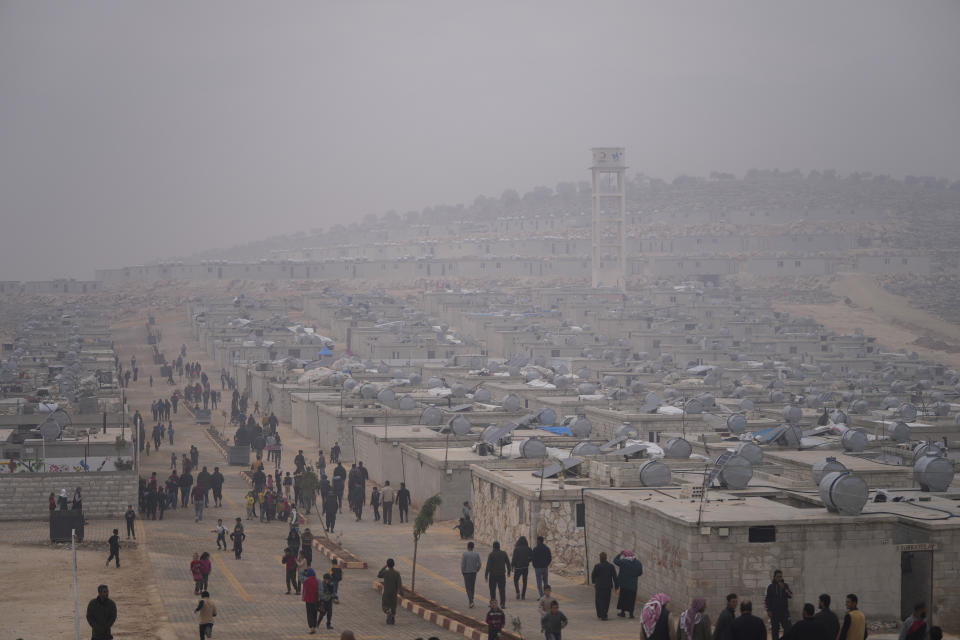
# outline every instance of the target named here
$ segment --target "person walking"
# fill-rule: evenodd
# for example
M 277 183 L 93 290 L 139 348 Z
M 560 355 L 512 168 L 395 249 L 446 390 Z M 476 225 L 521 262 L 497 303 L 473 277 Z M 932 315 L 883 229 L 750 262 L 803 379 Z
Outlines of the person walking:
M 515 589 L 517 599 L 525 600 L 525 594 L 527 589 L 528 581 L 529 564 L 532 560 L 532 551 L 525 536 L 520 536 L 517 541 L 513 550 L 511 561 L 513 572 L 513 582 Z M 522 579 L 522 590 L 519 584 Z
M 381 493 L 381 500 L 383 508 L 383 523 L 386 525 L 392 525 L 392 513 L 395 494 L 394 490 L 390 485 L 390 481 L 388 480 L 384 482 L 384 487 Z
M 246 538 L 241 518 L 237 516 L 234 531 L 229 535 L 233 543 L 233 548 L 235 555 L 235 559 L 240 560 L 242 555 L 243 547 L 243 542 Z
M 338 559 L 334 558 L 331 561 L 331 570 L 328 572 L 331 577 L 333 600 L 335 603 L 339 604 L 339 587 L 343 579 L 343 570 L 339 565 Z
M 206 492 L 202 485 L 196 483 L 193 487 L 191 494 L 194 505 L 195 515 L 195 522 L 199 522 L 203 520 L 203 514 Z
M 544 542 L 544 536 L 538 536 L 536 544 L 533 549 L 532 565 L 533 564 L 539 598 L 543 596 L 543 586 L 548 584 L 548 572 L 549 566 L 552 562 L 552 554 L 550 549 Z
M 396 495 L 396 501 L 400 522 L 409 522 L 409 507 L 411 503 L 411 493 L 406 487 L 404 482 L 400 482 L 400 487 Z
M 297 555 L 288 547 L 287 547 L 281 560 L 285 567 L 285 574 L 286 594 L 291 595 L 291 587 L 299 596 L 300 592 L 300 586 L 297 579 Z
M 341 452 L 341 448 L 338 442 L 335 442 L 333 446 L 330 451 L 330 460 L 331 464 L 338 464 L 340 461 Z
M 91 640 L 113 640 L 111 629 L 117 618 L 117 608 L 115 602 L 109 598 L 109 590 L 107 585 L 102 584 L 98 586 L 98 595 L 88 603 L 86 614 L 86 620 L 92 631 Z
M 190 567 L 191 575 L 194 581 L 194 594 L 199 596 L 203 589 L 203 585 L 202 566 L 199 557 L 199 553 L 194 552 Z
M 476 579 L 482 565 L 480 555 L 474 550 L 475 544 L 472 541 L 467 544 L 467 550 L 462 554 L 461 561 L 461 570 L 470 609 L 475 606 L 474 600 Z
M 618 590 L 619 586 L 615 566 L 608 562 L 605 551 L 599 554 L 599 561 L 593 568 L 591 575 L 591 580 L 595 589 L 595 605 L 597 617 L 601 620 L 607 620 L 611 596 L 612 591 Z
M 126 531 L 127 539 L 130 539 L 132 534 L 133 539 L 136 540 L 136 534 L 134 524 L 136 518 L 136 514 L 131 504 L 128 507 L 124 515 L 126 526 Z
M 681 614 L 678 624 L 676 636 L 678 640 L 711 640 L 711 625 L 709 617 L 705 612 L 706 606 L 706 601 L 703 597 L 698 597 L 693 600 L 690 607 Z
M 386 616 L 386 624 L 391 625 L 395 624 L 395 617 L 397 609 L 399 592 L 402 586 L 402 580 L 400 575 L 394 567 L 395 565 L 393 558 L 388 558 L 386 564 L 378 573 L 377 577 L 381 579 L 383 583 L 383 589 L 381 603 L 383 609 Z
M 218 519 L 216 528 L 212 531 L 217 534 L 216 544 L 218 550 L 226 550 L 227 548 L 226 535 L 227 531 L 222 519 Z
M 864 614 L 858 609 L 858 598 L 856 594 L 851 593 L 846 596 L 845 603 L 847 611 L 842 624 L 837 640 L 866 640 L 867 634 L 867 626 Z
M 740 610 L 741 614 L 732 624 L 732 629 L 731 629 L 733 640 L 767 640 L 767 627 L 759 617 L 752 615 L 752 604 L 750 600 L 746 599 L 740 603 Z
M 313 543 L 314 537 L 310 529 L 306 527 L 300 537 L 301 547 L 301 551 L 307 560 L 308 564 L 312 566 L 313 554 Z
M 381 495 L 378 487 L 374 485 L 371 492 L 370 505 L 373 509 L 375 522 L 379 522 L 381 518 L 380 517 L 380 513 Z
M 641 611 L 641 640 L 676 640 L 674 631 L 671 627 L 669 619 L 669 609 L 670 597 L 663 593 L 657 593 L 644 605 Z
M 326 629 L 333 629 L 332 622 L 332 612 L 335 599 L 334 595 L 335 587 L 332 577 L 330 573 L 325 573 L 322 577 L 322 581 L 319 587 L 319 592 L 318 596 L 320 603 L 317 625 L 319 627 L 326 617 Z
M 493 541 L 492 550 L 488 555 L 485 570 L 485 579 L 488 583 L 490 596 L 492 600 L 496 598 L 496 593 L 499 588 L 500 595 L 500 607 L 505 609 L 505 592 L 506 576 L 510 575 L 511 571 L 510 559 L 505 552 L 501 550 L 499 541 Z
M 818 601 L 818 611 L 815 618 L 824 630 L 825 637 L 836 640 L 840 629 L 840 622 L 835 612 L 830 608 L 831 598 L 829 594 L 820 594 Z
M 561 635 L 562 629 L 566 627 L 568 623 L 566 616 L 559 610 L 559 606 L 556 600 L 550 601 L 550 611 L 541 617 L 541 630 L 545 635 L 545 640 L 561 640 Z
M 331 490 L 324 501 L 323 506 L 323 510 L 325 518 L 325 530 L 331 534 L 334 530 L 338 512 L 338 506 L 335 493 Z
M 209 592 L 205 590 L 200 594 L 201 598 L 196 607 L 193 613 L 197 614 L 199 626 L 200 640 L 204 640 L 212 637 L 214 619 L 217 615 L 217 610 L 215 604 L 211 601 Z
M 119 554 L 120 548 L 119 533 L 119 529 L 113 529 L 113 535 L 108 539 L 109 551 L 109 555 L 104 566 L 108 566 L 111 560 L 115 558 L 116 568 L 120 568 L 119 561 Z
M 485 619 L 488 629 L 488 640 L 497 640 L 500 636 L 500 632 L 506 624 L 506 617 L 504 612 L 497 602 L 496 598 L 490 598 L 490 608 L 487 613 Z
M 732 624 L 736 617 L 736 611 L 738 603 L 738 598 L 736 593 L 731 593 L 726 596 L 726 607 L 718 616 L 712 637 L 712 640 L 732 640 Z M 834 640 L 836 639 L 836 634 L 830 637 Z M 837 630 L 839 629 L 839 625 L 837 625 Z
M 636 603 L 639 576 L 642 576 L 643 570 L 642 564 L 631 550 L 623 550 L 614 557 L 614 564 L 619 568 L 618 581 L 620 590 L 617 603 L 618 617 L 625 617 L 628 613 L 630 619 L 634 618 L 634 611 Z
M 307 620 L 310 635 L 316 633 L 319 601 L 319 582 L 316 577 L 315 571 L 309 567 L 305 572 L 306 578 L 301 588 L 302 600 L 305 603 Z
M 785 634 L 789 629 L 791 625 L 789 611 L 789 602 L 792 597 L 792 592 L 788 584 L 784 582 L 783 575 L 781 569 L 776 569 L 773 574 L 773 580 L 766 590 L 764 604 L 770 624 L 772 640 L 779 640 L 781 628 Z

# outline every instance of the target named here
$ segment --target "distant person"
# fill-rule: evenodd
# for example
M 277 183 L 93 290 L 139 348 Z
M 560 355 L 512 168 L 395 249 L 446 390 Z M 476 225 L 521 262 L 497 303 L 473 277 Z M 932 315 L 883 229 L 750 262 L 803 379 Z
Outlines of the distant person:
M 559 606 L 556 600 L 552 600 L 550 604 L 550 611 L 541 617 L 541 630 L 545 635 L 546 640 L 561 640 L 562 629 L 566 627 L 568 623 L 566 616 L 559 610 Z
M 136 518 L 136 514 L 131 504 L 128 507 L 124 515 L 126 526 L 126 533 L 127 539 L 130 539 L 132 534 L 133 539 L 136 539 L 134 524 Z
M 488 628 L 488 640 L 497 640 L 500 636 L 500 632 L 506 624 L 506 617 L 504 612 L 495 598 L 491 598 L 489 604 L 490 608 L 487 613 L 485 621 Z
M 792 597 L 792 592 L 788 584 L 784 582 L 782 570 L 776 569 L 773 574 L 773 580 L 767 588 L 764 603 L 770 623 L 772 640 L 779 640 L 781 627 L 784 632 L 788 631 L 791 625 L 789 613 L 789 602 Z
M 92 630 L 91 640 L 113 640 L 111 629 L 117 618 L 117 608 L 115 602 L 109 598 L 109 590 L 107 585 L 101 583 L 98 587 L 98 596 L 89 602 L 86 612 L 86 619 Z
M 533 555 L 532 559 L 539 597 L 543 597 L 543 585 L 548 584 L 548 572 L 549 566 L 552 562 L 552 556 L 550 548 L 544 542 L 544 536 L 538 536 L 536 544 L 533 549 Z
M 821 640 L 826 636 L 823 628 L 819 622 L 815 619 L 815 609 L 813 603 L 804 603 L 802 611 L 802 619 L 792 626 L 784 635 L 784 640 Z M 925 639 L 916 639 L 919 640 L 927 640 Z
M 607 620 L 612 591 L 619 590 L 619 585 L 616 573 L 616 568 L 612 564 L 608 562 L 606 553 L 602 551 L 599 555 L 599 561 L 593 568 L 591 575 L 591 582 L 593 583 L 595 591 L 595 607 L 597 617 L 601 620 Z
M 338 442 L 335 442 L 334 446 L 330 449 L 330 460 L 331 464 L 338 464 L 340 461 L 341 452 L 341 448 Z
M 395 624 L 395 617 L 398 604 L 399 593 L 402 586 L 402 580 L 400 574 L 394 569 L 395 561 L 391 558 L 386 561 L 386 565 L 379 571 L 377 577 L 381 579 L 383 583 L 383 590 L 381 602 L 382 607 L 387 616 L 386 619 L 386 624 L 391 625 Z
M 743 600 L 740 604 L 741 615 L 732 623 L 732 632 L 733 640 L 766 640 L 767 636 L 767 630 L 766 626 L 761 619 L 752 614 L 752 604 L 750 600 Z
M 462 554 L 461 561 L 461 572 L 463 576 L 465 589 L 468 599 L 468 605 L 471 609 L 475 606 L 474 601 L 476 578 L 482 566 L 480 555 L 475 551 L 473 542 L 472 541 L 467 544 L 467 550 Z
M 409 507 L 411 503 L 411 493 L 406 487 L 404 482 L 400 482 L 400 487 L 396 495 L 396 500 L 400 522 L 409 522 Z
M 210 595 L 208 591 L 201 592 L 201 598 L 194 611 L 198 617 L 200 640 L 207 638 L 211 638 L 213 629 L 214 622 L 213 618 L 217 616 L 217 610 L 215 605 L 210 599 Z
M 381 518 L 380 517 L 380 513 L 381 495 L 378 487 L 374 485 L 371 492 L 370 505 L 373 509 L 375 522 L 379 522 Z
M 390 481 L 387 479 L 381 492 L 381 501 L 383 509 L 383 523 L 386 525 L 392 525 L 392 514 L 395 495 L 394 489 L 390 485 Z
M 815 618 L 824 630 L 825 636 L 830 639 L 836 640 L 840 629 L 840 622 L 835 612 L 830 608 L 831 598 L 829 594 L 820 594 L 818 602 L 818 611 Z
M 865 617 L 858 607 L 858 598 L 856 594 L 851 593 L 846 596 L 845 604 L 847 609 L 837 640 L 866 640 L 868 632 Z
M 619 568 L 618 581 L 620 590 L 617 603 L 618 617 L 625 617 L 628 613 L 630 619 L 634 618 L 634 612 L 636 603 L 638 587 L 638 580 L 643 572 L 643 565 L 631 550 L 622 550 L 614 559 L 614 564 Z
M 107 560 L 105 566 L 108 566 L 111 560 L 115 559 L 116 564 L 116 568 L 119 568 L 119 552 L 120 548 L 119 533 L 119 529 L 113 529 L 113 535 L 108 539 L 109 551 L 110 552 Z
M 511 562 L 509 556 L 502 550 L 498 541 L 493 541 L 492 549 L 488 556 L 485 569 L 485 579 L 488 583 L 490 596 L 491 600 L 495 599 L 499 588 L 500 600 L 500 607 L 505 609 L 505 591 L 506 577 L 510 575 L 511 571 Z
M 233 543 L 233 548 L 236 560 L 241 560 L 243 548 L 243 543 L 246 537 L 244 531 L 241 518 L 237 516 L 234 531 L 229 535 Z
M 532 551 L 525 536 L 520 536 L 515 544 L 512 555 L 511 562 L 513 570 L 513 581 L 517 599 L 525 600 L 525 595 L 528 583 L 528 579 L 529 565 L 532 559 Z M 519 585 L 522 580 L 522 589 Z
M 738 603 L 738 597 L 736 593 L 731 593 L 726 596 L 726 607 L 718 616 L 714 630 L 712 640 L 732 640 L 732 624 L 736 617 L 736 611 Z M 829 638 L 836 639 L 836 633 Z M 840 628 L 838 624 L 837 630 Z

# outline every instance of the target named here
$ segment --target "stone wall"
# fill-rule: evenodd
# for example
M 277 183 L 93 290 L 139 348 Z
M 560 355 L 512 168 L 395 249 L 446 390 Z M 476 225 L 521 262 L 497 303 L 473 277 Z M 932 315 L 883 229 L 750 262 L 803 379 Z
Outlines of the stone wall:
M 578 575 L 583 573 L 584 557 L 584 540 L 582 528 L 576 527 L 576 505 L 579 501 L 579 494 L 573 491 L 567 492 L 565 496 L 548 496 L 546 491 L 542 500 L 537 498 L 536 493 L 497 479 L 496 470 L 487 470 L 474 465 L 472 469 L 473 516 L 475 521 L 475 539 L 484 544 L 490 544 L 495 540 L 500 542 L 503 549 L 510 553 L 517 539 L 525 535 L 532 547 L 538 535 L 544 536 L 545 542 L 551 549 L 553 560 L 550 570 L 567 575 Z
M 66 489 L 70 499 L 77 487 L 81 487 L 84 514 L 90 518 L 120 518 L 129 504 L 138 505 L 138 479 L 135 471 L 114 471 L 112 472 L 0 474 L 0 520 L 23 520 L 46 519 L 48 515 L 48 496 L 52 492 L 58 496 L 61 489 Z

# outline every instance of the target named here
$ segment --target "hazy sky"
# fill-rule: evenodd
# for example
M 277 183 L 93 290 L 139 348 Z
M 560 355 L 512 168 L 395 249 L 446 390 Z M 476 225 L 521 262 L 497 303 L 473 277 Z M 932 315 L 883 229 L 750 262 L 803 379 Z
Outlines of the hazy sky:
M 665 178 L 720 169 L 741 174 L 750 167 L 854 170 L 960 178 L 960 2 L 851 1 L 661 2 L 547 1 L 402 2 L 82 1 L 0 0 L 0 279 L 90 278 L 95 268 L 126 265 L 356 219 L 367 213 L 473 200 L 474 196 L 586 178 L 590 146 L 625 145 L 630 169 Z

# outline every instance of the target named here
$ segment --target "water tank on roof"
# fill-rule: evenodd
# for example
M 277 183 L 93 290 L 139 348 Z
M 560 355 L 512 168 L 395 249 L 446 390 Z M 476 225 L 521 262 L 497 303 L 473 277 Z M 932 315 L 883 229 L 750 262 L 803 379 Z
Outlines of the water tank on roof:
M 639 380 L 633 380 L 630 385 L 630 393 L 633 395 L 638 396 L 644 392 L 645 386 L 643 382 Z
M 592 378 L 591 370 L 586 367 L 582 367 L 577 370 L 576 374 L 579 378 L 588 379 Z
M 408 395 L 404 395 L 399 398 L 398 403 L 398 408 L 402 410 L 412 410 L 416 407 L 416 403 L 415 399 Z
M 358 385 L 358 381 L 351 377 L 344 379 L 342 384 L 345 391 L 351 391 L 355 389 Z
M 559 390 L 563 391 L 567 389 L 571 381 L 571 377 L 567 375 L 559 375 L 554 378 L 553 383 L 555 387 Z
M 663 394 L 664 398 L 668 401 L 671 401 L 675 399 L 680 397 L 680 394 L 678 390 L 672 387 L 668 387 L 664 389 Z
M 532 437 L 523 441 L 520 446 L 520 453 L 522 458 L 544 458 L 547 454 L 547 448 L 544 442 L 540 439 L 536 437 Z
M 656 393 L 651 391 L 645 395 L 644 400 L 644 404 L 652 406 L 659 406 L 661 401 L 659 397 Z
M 603 377 L 602 381 L 602 385 L 607 388 L 616 386 L 617 382 L 617 378 L 611 375 L 608 375 Z
M 570 425 L 569 427 L 573 435 L 580 438 L 585 438 L 590 436 L 592 429 L 592 422 L 584 416 L 577 416 Z
M 866 400 L 862 399 L 858 399 L 852 403 L 851 408 L 850 406 L 851 413 L 858 414 L 866 414 L 869 410 L 869 404 Z
M 573 456 L 580 456 L 599 455 L 601 452 L 599 445 L 585 440 L 572 447 L 570 455 Z
M 684 459 L 689 458 L 692 452 L 692 447 L 688 441 L 683 438 L 677 437 L 667 439 L 663 447 L 664 457 L 672 459 Z
M 950 404 L 946 402 L 937 402 L 932 405 L 932 410 L 934 414 L 938 417 L 945 417 L 949 416 L 951 408 Z
M 451 396 L 455 398 L 462 398 L 466 396 L 467 390 L 463 384 L 459 383 L 455 383 L 451 388 Z
M 798 424 L 802 417 L 802 410 L 798 406 L 790 405 L 783 408 L 782 415 L 785 421 L 791 424 Z
M 901 404 L 900 400 L 894 396 L 888 396 L 883 399 L 882 404 L 882 409 L 889 409 L 897 407 Z
M 622 423 L 617 429 L 615 433 L 616 440 L 620 438 L 635 439 L 638 437 L 638 429 L 629 423 Z
M 511 393 L 504 397 L 502 404 L 503 409 L 507 412 L 513 413 L 518 411 L 522 408 L 523 403 L 520 397 Z
M 461 415 L 457 415 L 448 422 L 448 425 L 453 433 L 458 436 L 463 436 L 469 433 L 471 429 L 471 423 L 467 418 Z
M 898 409 L 897 413 L 902 420 L 906 422 L 913 422 L 917 416 L 917 409 L 913 404 L 907 403 L 902 403 Z
M 835 424 L 846 424 L 850 421 L 848 417 L 842 410 L 834 410 L 829 416 L 831 421 Z
M 869 490 L 867 484 L 863 479 L 853 475 L 848 471 L 826 473 L 822 478 L 818 486 L 821 499 L 829 511 L 838 513 L 842 515 L 858 515 L 862 510 L 868 499 Z
M 739 409 L 742 411 L 752 411 L 755 407 L 753 400 L 749 398 L 742 398 L 738 404 Z
M 941 391 L 933 391 L 930 395 L 930 400 L 935 403 L 943 402 L 945 399 L 945 394 Z
M 371 383 L 363 383 L 360 388 L 360 393 L 363 398 L 370 400 L 376 398 L 378 393 L 378 389 L 377 386 Z
M 428 389 L 440 388 L 444 386 L 444 381 L 436 377 L 432 377 L 428 379 L 426 385 Z
M 688 414 L 701 414 L 704 409 L 702 402 L 699 398 L 691 398 L 684 403 L 684 411 Z
M 641 463 L 638 470 L 640 482 L 643 486 L 650 487 L 658 487 L 670 485 L 671 480 L 671 470 L 669 466 L 658 460 L 648 460 Z
M 538 422 L 543 426 L 552 426 L 557 424 L 557 413 L 551 408 L 543 408 L 538 415 Z
M 422 377 L 419 373 L 414 373 L 408 376 L 411 386 L 419 386 L 422 382 Z
M 897 394 L 902 393 L 906 390 L 906 386 L 907 386 L 905 382 L 901 380 L 895 380 L 891 385 L 891 392 Z
M 758 465 L 762 463 L 763 459 L 763 449 L 754 443 L 748 442 L 740 443 L 735 450 L 735 454 L 746 459 L 753 465 Z
M 753 467 L 749 460 L 740 456 L 734 455 L 725 462 L 718 476 L 721 484 L 729 489 L 736 490 L 741 490 L 746 488 L 752 478 L 753 472 Z
M 861 429 L 848 429 L 841 435 L 841 443 L 845 451 L 857 453 L 865 450 L 868 442 L 867 433 Z
M 473 395 L 476 402 L 484 403 L 488 403 L 491 401 L 492 397 L 490 392 L 482 387 L 475 390 Z
M 813 464 L 812 469 L 812 475 L 815 484 L 819 485 L 824 476 L 829 473 L 846 471 L 846 467 L 834 457 L 827 457 L 825 460 L 819 461 Z
M 779 390 L 771 390 L 768 395 L 769 402 L 774 403 L 780 403 L 784 401 L 785 397 L 784 393 Z
M 429 426 L 437 426 L 441 424 L 443 420 L 443 411 L 437 407 L 431 405 L 424 410 L 421 419 L 422 423 Z
M 385 363 L 381 363 L 376 367 L 377 373 L 381 374 L 385 374 L 389 371 L 389 367 Z
M 593 383 L 587 382 L 583 382 L 578 385 L 578 391 L 579 395 L 593 395 L 596 391 L 596 387 Z
M 394 401 L 395 397 L 395 393 L 392 389 L 388 388 L 384 388 L 379 391 L 376 396 L 378 401 L 384 404 L 389 404 Z
M 738 435 L 744 432 L 747 427 L 747 420 L 745 416 L 739 413 L 737 414 L 731 414 L 727 419 L 726 423 L 727 427 L 733 434 Z
M 928 453 L 914 460 L 914 478 L 923 491 L 943 492 L 947 490 L 952 482 L 954 475 L 954 469 L 951 461 L 932 452 Z
M 907 423 L 898 420 L 889 430 L 889 437 L 894 441 L 899 443 L 908 442 L 911 437 L 911 429 Z

